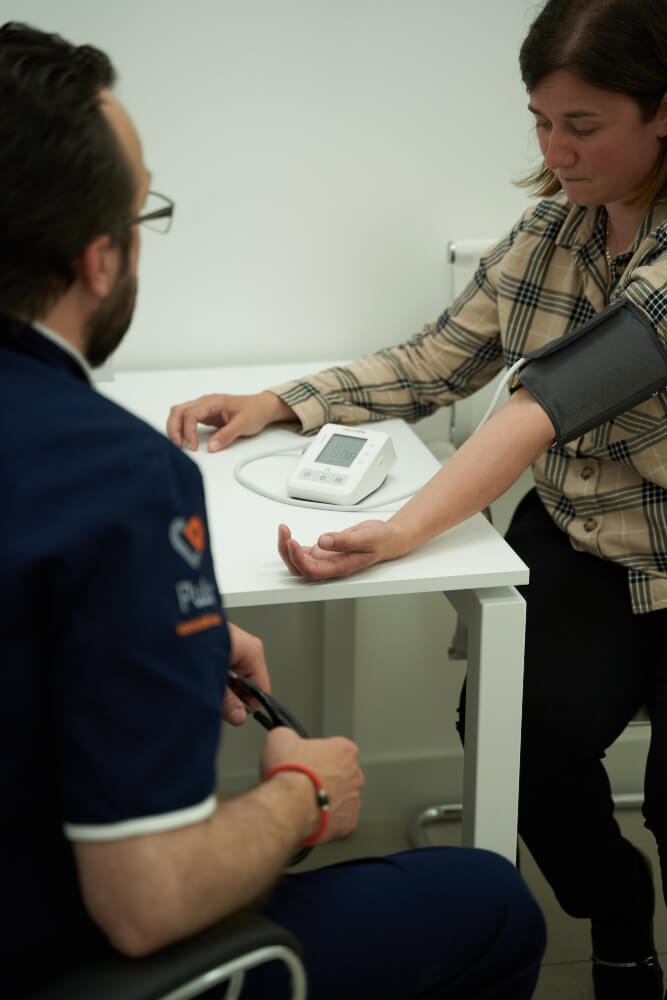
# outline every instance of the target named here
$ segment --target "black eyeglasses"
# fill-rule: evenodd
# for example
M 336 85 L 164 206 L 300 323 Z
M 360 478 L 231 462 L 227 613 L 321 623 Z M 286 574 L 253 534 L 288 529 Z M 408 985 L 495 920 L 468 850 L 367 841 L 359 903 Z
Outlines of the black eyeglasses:
M 154 231 L 165 235 L 170 229 L 175 207 L 173 200 L 155 191 L 149 191 L 140 214 L 111 228 L 115 230 L 138 224 L 143 224 Z

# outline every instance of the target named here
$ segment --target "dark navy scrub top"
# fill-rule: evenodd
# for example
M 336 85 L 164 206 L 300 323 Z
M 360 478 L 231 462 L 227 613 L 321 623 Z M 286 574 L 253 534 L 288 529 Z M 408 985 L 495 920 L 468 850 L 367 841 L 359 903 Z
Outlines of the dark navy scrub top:
M 0 855 L 3 918 L 0 936 L 0 976 L 11 997 L 22 995 L 44 975 L 95 947 L 101 936 L 83 910 L 77 887 L 70 841 L 110 839 L 180 827 L 208 817 L 215 807 L 215 765 L 230 641 L 212 566 L 201 476 L 195 464 L 158 432 L 96 392 L 73 354 L 32 328 L 0 316 Z

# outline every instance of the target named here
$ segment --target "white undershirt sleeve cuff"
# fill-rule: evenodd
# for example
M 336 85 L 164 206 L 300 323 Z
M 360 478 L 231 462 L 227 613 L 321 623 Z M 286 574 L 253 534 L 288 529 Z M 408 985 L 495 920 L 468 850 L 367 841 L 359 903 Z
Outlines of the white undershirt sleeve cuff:
M 165 814 L 135 818 L 108 824 L 87 824 L 65 823 L 63 828 L 65 836 L 69 841 L 94 842 L 115 841 L 130 837 L 162 832 L 187 826 L 203 821 L 212 815 L 217 805 L 216 795 L 211 795 L 201 803 Z

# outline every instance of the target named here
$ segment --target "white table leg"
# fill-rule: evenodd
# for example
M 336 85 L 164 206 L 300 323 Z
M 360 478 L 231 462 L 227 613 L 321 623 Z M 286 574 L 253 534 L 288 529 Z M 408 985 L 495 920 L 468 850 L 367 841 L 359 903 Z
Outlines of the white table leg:
M 463 806 L 463 845 L 490 848 L 516 863 L 520 740 L 522 705 L 525 601 L 513 586 L 446 593 L 447 597 L 468 626 L 468 657 Z
M 356 632 L 356 599 L 339 599 L 324 602 L 323 615 L 323 656 L 321 712 L 321 735 L 326 736 L 343 735 L 355 740 L 355 711 L 356 695 L 355 672 Z

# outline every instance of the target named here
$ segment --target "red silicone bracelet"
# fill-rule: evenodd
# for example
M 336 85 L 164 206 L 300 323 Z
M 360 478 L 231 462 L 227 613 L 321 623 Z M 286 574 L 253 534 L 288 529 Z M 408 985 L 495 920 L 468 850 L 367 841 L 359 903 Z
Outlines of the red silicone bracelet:
M 262 780 L 265 781 L 281 771 L 294 771 L 303 773 L 309 777 L 315 786 L 317 804 L 321 812 L 321 819 L 319 827 L 315 834 L 305 840 L 301 846 L 309 847 L 315 844 L 323 835 L 327 826 L 329 814 L 329 798 L 317 774 L 305 765 L 286 763 L 274 767 L 264 775 Z

